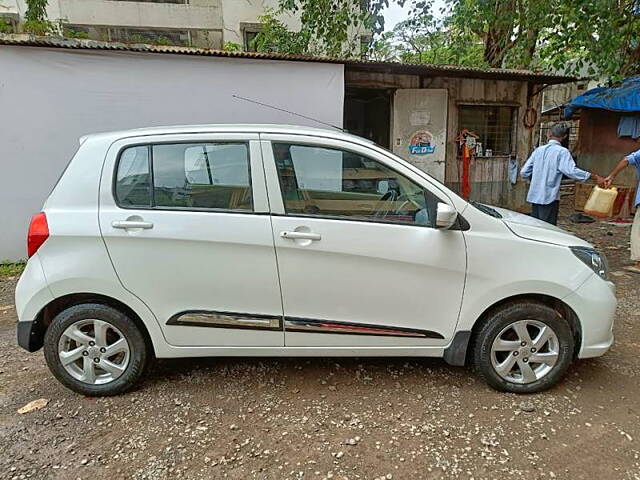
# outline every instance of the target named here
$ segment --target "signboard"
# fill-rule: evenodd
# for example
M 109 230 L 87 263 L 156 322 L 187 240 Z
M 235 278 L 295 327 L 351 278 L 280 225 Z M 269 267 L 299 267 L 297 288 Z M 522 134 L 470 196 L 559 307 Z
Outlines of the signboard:
M 425 130 L 417 130 L 411 137 L 409 147 L 409 151 L 411 155 L 420 155 L 433 154 L 435 151 L 435 146 L 433 143 L 433 135 L 429 131 Z

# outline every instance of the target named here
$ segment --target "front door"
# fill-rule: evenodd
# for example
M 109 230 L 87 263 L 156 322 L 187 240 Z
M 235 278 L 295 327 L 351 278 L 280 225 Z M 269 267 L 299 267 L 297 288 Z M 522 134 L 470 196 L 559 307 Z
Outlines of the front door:
M 117 273 L 124 287 L 148 305 L 160 323 L 168 343 L 179 346 L 284 346 L 281 299 L 258 135 L 227 134 L 222 135 L 190 135 L 147 137 L 114 144 L 107 156 L 102 180 L 99 216 L 103 237 Z
M 269 196 L 273 214 L 272 220 L 282 291 L 285 327 L 285 342 L 288 347 L 310 346 L 343 347 L 442 346 L 448 344 L 453 335 L 461 303 L 466 264 L 465 246 L 461 231 L 443 231 L 433 227 L 436 203 L 446 199 L 441 192 L 421 187 L 422 179 L 408 168 L 382 153 L 354 143 L 300 136 L 261 135 Z
M 448 98 L 446 89 L 400 89 L 395 92 L 393 108 L 393 152 L 404 159 L 426 172 L 438 180 L 444 183 L 445 175 L 445 160 Z

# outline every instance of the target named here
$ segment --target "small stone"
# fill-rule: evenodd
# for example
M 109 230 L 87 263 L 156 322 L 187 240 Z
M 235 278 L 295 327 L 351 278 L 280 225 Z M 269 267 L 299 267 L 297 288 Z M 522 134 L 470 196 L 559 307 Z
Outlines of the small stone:
M 28 403 L 16 411 L 20 414 L 32 413 L 31 412 L 39 410 L 43 408 L 48 404 L 49 400 L 44 398 L 41 398 Z
M 339 459 L 343 457 L 344 456 L 344 452 L 340 451 L 335 454 L 335 458 Z
M 530 402 L 524 402 L 520 403 L 519 407 L 521 411 L 531 413 L 529 412 L 534 412 L 536 409 L 534 405 Z

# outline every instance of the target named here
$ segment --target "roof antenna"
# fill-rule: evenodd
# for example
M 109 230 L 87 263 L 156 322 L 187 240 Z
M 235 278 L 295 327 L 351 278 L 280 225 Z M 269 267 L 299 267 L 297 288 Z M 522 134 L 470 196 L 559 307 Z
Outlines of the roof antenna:
M 344 132 L 348 132 L 343 128 L 339 127 L 330 123 L 326 122 L 291 111 L 271 105 L 264 103 L 251 99 L 240 96 L 234 94 L 232 97 L 252 103 L 262 106 L 280 111 L 296 116 L 322 124 L 341 131 Z

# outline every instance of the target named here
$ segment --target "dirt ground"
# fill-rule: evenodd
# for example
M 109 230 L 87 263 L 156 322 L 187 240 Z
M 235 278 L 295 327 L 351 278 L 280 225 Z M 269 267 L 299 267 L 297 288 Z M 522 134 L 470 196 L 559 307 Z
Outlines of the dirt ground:
M 314 479 L 501 478 L 640 479 L 640 315 L 639 278 L 620 270 L 628 261 L 629 227 L 599 223 L 588 225 L 563 225 L 601 248 L 609 257 L 620 300 L 615 328 L 616 344 L 603 358 L 575 362 L 563 383 L 545 393 L 527 396 L 498 393 L 487 387 L 467 368 L 453 368 L 438 360 L 376 359 L 238 359 L 234 358 L 158 361 L 141 387 L 127 395 L 106 399 L 84 398 L 65 389 L 49 374 L 41 351 L 31 355 L 17 347 L 15 340 L 14 277 L 0 282 L 0 478 L 107 479 L 206 479 Z M 30 414 L 18 415 L 17 409 L 39 397 L 50 400 L 46 407 Z

